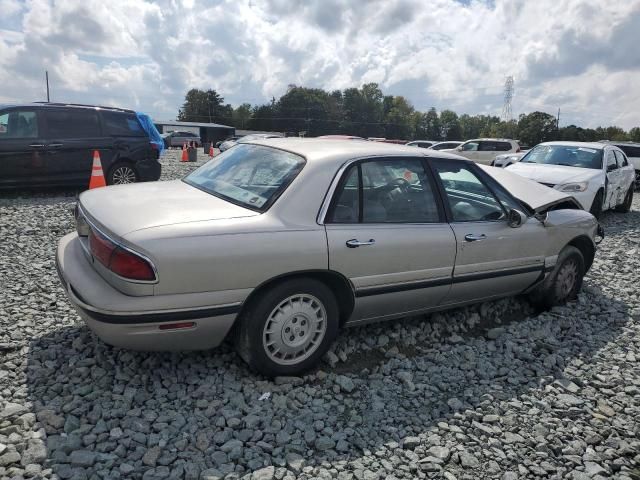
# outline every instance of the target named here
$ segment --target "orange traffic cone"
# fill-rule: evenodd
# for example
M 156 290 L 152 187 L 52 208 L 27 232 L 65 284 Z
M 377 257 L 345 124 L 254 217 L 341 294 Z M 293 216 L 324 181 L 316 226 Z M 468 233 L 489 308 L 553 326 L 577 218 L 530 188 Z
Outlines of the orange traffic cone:
M 91 176 L 90 178 L 89 189 L 92 189 L 106 186 L 106 182 L 101 164 L 100 154 L 98 150 L 94 150 L 93 157 L 93 163 Z
M 209 157 L 212 158 L 213 158 L 215 154 L 213 144 L 212 142 L 210 145 L 209 153 Z
M 183 145 L 181 160 L 181 162 L 187 162 L 189 161 L 188 157 L 188 153 L 186 147 L 186 141 Z

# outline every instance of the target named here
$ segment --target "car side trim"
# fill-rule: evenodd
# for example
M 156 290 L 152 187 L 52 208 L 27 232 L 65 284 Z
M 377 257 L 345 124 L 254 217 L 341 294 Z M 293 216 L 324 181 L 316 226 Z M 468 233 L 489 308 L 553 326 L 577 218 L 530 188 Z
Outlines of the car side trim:
M 240 311 L 240 305 L 234 305 L 230 306 L 225 306 L 194 310 L 186 310 L 173 312 L 130 315 L 116 315 L 97 312 L 93 310 L 87 310 L 81 307 L 84 312 L 93 319 L 102 323 L 117 324 L 139 324 L 169 322 L 178 322 L 188 320 L 194 320 L 227 315 L 236 314 Z
M 458 276 L 409 283 L 375 287 L 369 287 L 356 290 L 355 295 L 358 298 L 376 295 L 400 292 L 447 285 L 481 280 L 528 273 L 539 272 L 543 276 L 545 272 L 544 266 L 531 266 L 527 267 L 521 267 L 505 270 L 467 274 Z

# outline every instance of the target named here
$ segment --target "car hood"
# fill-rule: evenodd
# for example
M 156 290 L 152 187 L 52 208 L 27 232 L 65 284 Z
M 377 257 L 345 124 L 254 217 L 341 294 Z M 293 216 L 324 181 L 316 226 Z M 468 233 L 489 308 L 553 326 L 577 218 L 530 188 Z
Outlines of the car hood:
M 507 167 L 511 172 L 538 182 L 556 185 L 568 183 L 586 181 L 597 176 L 600 172 L 599 170 L 577 167 L 519 162 Z
M 477 165 L 498 182 L 511 194 L 529 207 L 533 211 L 540 213 L 554 205 L 569 201 L 576 203 L 580 209 L 580 205 L 572 196 L 554 189 L 545 186 L 513 173 L 513 166 L 506 169 Z
M 82 193 L 79 198 L 80 207 L 89 217 L 116 236 L 122 237 L 134 231 L 174 224 L 255 216 L 259 213 L 233 204 L 191 186 L 180 180 L 113 186 L 90 190 Z

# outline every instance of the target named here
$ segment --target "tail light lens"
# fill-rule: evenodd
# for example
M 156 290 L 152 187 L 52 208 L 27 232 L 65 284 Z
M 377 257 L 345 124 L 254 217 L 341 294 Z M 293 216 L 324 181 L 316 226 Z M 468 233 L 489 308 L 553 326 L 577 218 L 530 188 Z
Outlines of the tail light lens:
M 131 280 L 152 281 L 156 279 L 154 270 L 148 261 L 133 253 L 118 246 L 99 233 L 91 230 L 89 236 L 89 245 L 92 255 L 102 264 L 110 270 L 120 276 Z
M 520 153 L 521 152 L 521 148 L 518 146 L 516 150 L 516 153 Z

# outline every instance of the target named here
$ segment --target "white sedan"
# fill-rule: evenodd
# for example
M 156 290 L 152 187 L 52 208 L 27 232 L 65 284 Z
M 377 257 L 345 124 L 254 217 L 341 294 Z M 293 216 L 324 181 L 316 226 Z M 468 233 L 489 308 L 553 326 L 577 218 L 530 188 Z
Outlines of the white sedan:
M 547 142 L 538 145 L 531 150 L 518 162 L 506 167 L 512 172 L 536 181 L 554 189 L 571 194 L 583 207 L 598 218 L 603 210 L 614 209 L 620 212 L 630 212 L 633 196 L 634 170 L 623 151 L 616 146 L 600 143 L 574 142 Z

